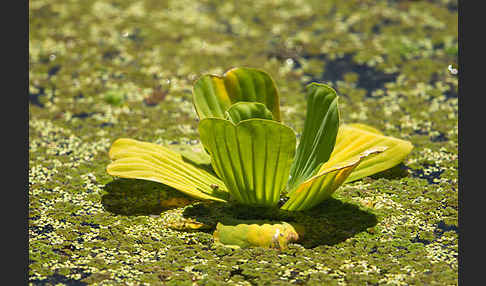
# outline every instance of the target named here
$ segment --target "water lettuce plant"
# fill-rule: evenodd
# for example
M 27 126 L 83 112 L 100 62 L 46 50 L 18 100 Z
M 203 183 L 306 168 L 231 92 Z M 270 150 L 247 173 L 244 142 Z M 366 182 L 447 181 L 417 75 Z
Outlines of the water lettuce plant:
M 118 139 L 112 144 L 109 155 L 112 160 L 106 171 L 114 176 L 155 181 L 168 185 L 194 198 L 272 208 L 276 208 L 283 197 L 286 201 L 280 208 L 291 211 L 302 211 L 315 207 L 328 198 L 343 184 L 383 171 L 400 163 L 413 149 L 411 142 L 384 135 L 373 127 L 361 124 L 340 124 L 338 97 L 335 90 L 324 84 L 312 83 L 307 86 L 307 108 L 304 126 L 298 144 L 295 131 L 282 122 L 279 105 L 279 94 L 273 79 L 264 71 L 251 68 L 234 68 L 221 75 L 204 75 L 196 81 L 193 87 L 193 103 L 200 121 L 198 128 L 203 149 L 201 153 L 180 153 L 160 145 L 124 138 Z M 219 226 L 214 238 L 227 237 L 223 232 L 237 233 L 236 229 Z M 259 224 L 261 234 L 273 228 Z M 248 233 L 248 227 L 240 226 L 238 230 Z M 210 163 L 212 171 L 201 166 Z M 293 232 L 287 239 L 296 239 Z

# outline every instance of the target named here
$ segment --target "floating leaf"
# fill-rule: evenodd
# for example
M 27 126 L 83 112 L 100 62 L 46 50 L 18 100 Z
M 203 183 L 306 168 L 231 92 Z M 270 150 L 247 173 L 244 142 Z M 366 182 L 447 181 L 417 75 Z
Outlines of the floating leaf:
M 237 248 L 257 247 L 272 248 L 283 250 L 287 248 L 288 243 L 296 241 L 299 239 L 298 227 L 295 227 L 289 223 L 283 222 L 253 221 L 243 221 L 245 223 L 225 225 L 221 223 L 217 224 L 213 237 L 216 244 L 221 244 L 228 247 Z
M 125 178 L 142 179 L 162 183 L 170 186 L 186 194 L 195 198 L 219 201 L 227 201 L 228 195 L 224 183 L 215 176 L 184 161 L 181 155 L 169 149 L 159 145 L 125 138 L 120 138 L 113 143 L 109 152 L 109 156 L 114 161 L 107 166 L 107 172 L 111 175 Z
M 280 121 L 279 96 L 277 89 L 273 80 L 266 72 L 256 69 L 250 68 L 235 68 L 226 72 L 223 76 L 213 75 L 204 75 L 195 82 L 193 89 L 193 98 L 196 111 L 201 120 L 208 117 L 212 117 L 224 119 L 226 110 L 232 105 L 237 102 L 243 101 L 248 102 L 258 102 L 264 104 L 272 113 L 275 120 Z
M 407 155 L 412 151 L 413 146 L 410 142 L 396 138 L 382 135 L 382 133 L 372 127 L 362 124 L 352 124 L 341 126 L 338 133 L 335 147 L 330 159 L 325 165 L 330 166 L 339 162 L 345 161 L 368 149 L 378 147 L 387 147 L 387 150 L 380 154 L 364 160 L 354 170 L 347 179 L 346 182 L 350 182 L 372 175 L 390 168 L 402 162 Z
M 229 121 L 215 118 L 207 118 L 200 121 L 199 130 L 202 143 L 211 155 L 213 168 L 226 185 L 232 197 L 240 203 L 258 206 L 276 206 L 279 200 L 280 193 L 283 189 L 287 180 L 291 163 L 295 152 L 295 135 L 291 128 L 277 122 L 263 119 L 254 119 L 242 121 L 235 125 Z
M 288 189 L 292 189 L 315 174 L 319 166 L 328 160 L 333 150 L 339 126 L 338 98 L 334 89 L 322 84 L 312 83 L 307 86 L 308 91 L 307 112 L 302 135 L 291 170 L 288 185 Z
M 304 182 L 288 193 L 289 199 L 282 207 L 283 210 L 298 211 L 314 208 L 314 207 L 330 197 L 338 187 L 342 185 L 355 168 L 366 158 L 371 155 L 377 156 L 377 154 L 385 151 L 387 147 L 377 147 L 368 150 L 357 156 L 346 161 L 341 161 L 330 167 L 327 163 L 322 166 L 317 174 L 310 179 Z

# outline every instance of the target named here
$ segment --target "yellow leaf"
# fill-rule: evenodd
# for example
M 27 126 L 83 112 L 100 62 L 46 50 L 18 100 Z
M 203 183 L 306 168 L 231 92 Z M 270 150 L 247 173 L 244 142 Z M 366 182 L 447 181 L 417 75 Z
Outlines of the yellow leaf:
M 294 211 L 299 211 L 311 209 L 330 197 L 338 187 L 342 185 L 355 168 L 367 157 L 376 156 L 380 153 L 385 151 L 387 147 L 376 147 L 367 150 L 345 161 L 337 162 L 333 165 L 323 164 L 317 173 L 317 174 L 310 178 L 288 193 L 289 199 L 281 208 L 285 210 Z
M 387 147 L 386 151 L 371 158 L 364 159 L 353 171 L 346 180 L 345 182 L 350 182 L 372 175 L 390 168 L 402 162 L 407 155 L 412 151 L 413 147 L 411 142 L 384 135 L 379 131 L 372 127 L 362 124 L 347 124 L 340 126 L 336 140 L 336 144 L 328 162 L 325 163 L 323 167 L 328 167 L 347 160 L 368 149 L 378 147 Z
M 149 180 L 165 184 L 195 198 L 226 202 L 229 195 L 223 182 L 215 176 L 184 161 L 182 156 L 176 152 L 162 146 L 156 144 L 125 138 L 120 138 L 113 143 L 109 152 L 109 156 L 114 161 L 108 165 L 106 169 L 109 175 L 125 178 Z

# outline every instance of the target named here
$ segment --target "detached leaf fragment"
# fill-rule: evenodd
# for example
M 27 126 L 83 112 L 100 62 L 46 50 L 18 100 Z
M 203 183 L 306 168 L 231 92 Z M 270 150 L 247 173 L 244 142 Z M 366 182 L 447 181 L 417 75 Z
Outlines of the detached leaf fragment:
M 237 248 L 257 247 L 272 248 L 283 250 L 287 248 L 289 243 L 298 241 L 300 236 L 298 231 L 302 231 L 299 227 L 285 222 L 252 221 L 241 221 L 238 223 L 228 224 L 218 223 L 213 236 L 215 243 L 224 245 L 228 247 Z

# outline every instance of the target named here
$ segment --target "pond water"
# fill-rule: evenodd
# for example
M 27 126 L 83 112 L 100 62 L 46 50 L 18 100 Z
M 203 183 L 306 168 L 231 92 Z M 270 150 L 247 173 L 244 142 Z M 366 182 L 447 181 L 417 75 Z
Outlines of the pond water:
M 441 0 L 430 1 L 282 0 L 248 1 L 193 0 L 95 1 L 32 0 L 29 5 L 29 283 L 36 285 L 60 284 L 71 285 L 163 285 L 269 285 L 323 285 L 457 285 L 457 213 L 458 75 L 450 73 L 448 65 L 457 66 L 458 42 L 457 1 Z M 210 73 L 220 74 L 237 65 L 267 70 L 279 88 L 283 121 L 298 133 L 302 131 L 305 113 L 305 86 L 312 81 L 331 84 L 338 91 L 341 120 L 346 123 L 358 122 L 371 125 L 388 135 L 411 141 L 415 148 L 402 165 L 388 172 L 345 185 L 327 202 L 307 213 L 276 216 L 305 223 L 309 231 L 306 239 L 281 252 L 259 248 L 234 250 L 213 245 L 211 228 L 220 215 L 244 216 L 253 211 L 237 212 L 218 206 L 202 206 L 191 201 L 188 207 L 164 207 L 165 196 L 175 190 L 133 180 L 121 189 L 112 189 L 121 183 L 106 173 L 109 147 L 116 138 L 125 137 L 161 144 L 196 142 L 198 122 L 192 104 L 192 83 L 203 74 Z M 188 222 L 209 224 L 209 230 L 185 231 L 167 227 L 175 222 L 187 227 Z

